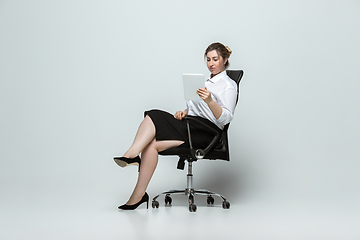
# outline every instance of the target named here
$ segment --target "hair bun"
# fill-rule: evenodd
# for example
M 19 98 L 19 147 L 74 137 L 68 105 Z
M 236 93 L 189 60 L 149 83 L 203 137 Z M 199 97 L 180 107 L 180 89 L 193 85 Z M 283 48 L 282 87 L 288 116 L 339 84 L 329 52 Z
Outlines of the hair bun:
M 232 53 L 232 50 L 227 46 L 225 46 L 225 47 L 229 53 L 229 57 Z

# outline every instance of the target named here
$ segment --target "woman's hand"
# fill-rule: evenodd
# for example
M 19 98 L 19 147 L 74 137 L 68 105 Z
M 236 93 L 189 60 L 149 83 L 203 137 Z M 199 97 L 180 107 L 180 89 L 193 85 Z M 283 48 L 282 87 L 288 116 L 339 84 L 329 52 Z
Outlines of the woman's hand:
M 211 93 L 207 90 L 206 86 L 205 88 L 201 88 L 197 89 L 197 93 L 201 99 L 202 99 L 208 104 L 210 104 L 213 100 L 211 96 Z
M 177 120 L 182 120 L 186 115 L 187 117 L 187 109 L 183 111 L 178 111 L 174 114 L 174 118 L 179 119 Z
M 211 94 L 207 89 L 206 86 L 205 88 L 201 88 L 197 89 L 197 93 L 205 102 L 208 106 L 212 112 L 215 118 L 218 119 L 219 119 L 222 114 L 222 107 L 212 99 Z

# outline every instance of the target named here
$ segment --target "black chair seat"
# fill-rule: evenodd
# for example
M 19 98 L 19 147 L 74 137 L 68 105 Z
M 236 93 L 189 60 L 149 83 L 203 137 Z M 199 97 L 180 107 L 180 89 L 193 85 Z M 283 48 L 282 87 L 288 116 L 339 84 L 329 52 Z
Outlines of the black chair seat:
M 204 156 L 204 159 L 213 160 L 224 160 L 229 161 L 228 154 L 224 149 L 226 147 L 221 147 L 223 148 L 219 148 L 213 149 L 208 153 Z M 191 156 L 191 152 L 189 148 L 187 147 L 176 147 L 178 148 L 173 148 L 160 152 L 159 151 L 159 155 L 168 156 L 172 155 L 176 155 L 182 157 L 189 157 Z

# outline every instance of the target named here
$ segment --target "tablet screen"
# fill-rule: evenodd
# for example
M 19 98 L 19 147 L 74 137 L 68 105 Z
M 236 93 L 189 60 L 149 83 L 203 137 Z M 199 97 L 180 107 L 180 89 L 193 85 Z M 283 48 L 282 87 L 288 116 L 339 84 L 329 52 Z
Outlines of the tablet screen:
M 205 82 L 204 75 L 202 74 L 183 74 L 183 80 L 185 99 L 188 100 L 201 100 L 201 99 L 196 92 L 197 89 L 200 88 L 204 88 L 205 86 Z

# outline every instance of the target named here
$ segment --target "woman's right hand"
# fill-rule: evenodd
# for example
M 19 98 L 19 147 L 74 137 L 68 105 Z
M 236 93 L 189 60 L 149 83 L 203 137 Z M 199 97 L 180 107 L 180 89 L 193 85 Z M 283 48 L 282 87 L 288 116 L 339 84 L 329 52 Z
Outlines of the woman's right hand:
M 187 114 L 187 110 L 183 111 L 178 111 L 174 114 L 174 118 L 179 119 L 177 120 L 182 120 Z

